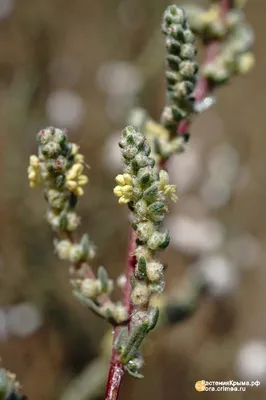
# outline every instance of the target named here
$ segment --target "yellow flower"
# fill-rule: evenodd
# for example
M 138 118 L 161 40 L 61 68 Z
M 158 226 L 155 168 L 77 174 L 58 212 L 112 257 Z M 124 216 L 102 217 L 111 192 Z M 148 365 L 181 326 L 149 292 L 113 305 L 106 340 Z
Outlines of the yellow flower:
M 168 173 L 164 170 L 161 170 L 159 174 L 160 182 L 160 188 L 163 193 L 169 198 L 173 201 L 175 202 L 179 199 L 178 198 L 175 193 L 176 193 L 176 186 L 174 185 L 169 185 L 169 177 Z
M 77 196 L 81 196 L 85 193 L 82 187 L 83 186 L 88 183 L 88 178 L 86 175 L 82 175 L 82 174 L 84 167 L 80 162 L 78 162 L 73 165 L 66 175 L 66 187 Z
M 75 155 L 74 161 L 77 163 L 84 163 L 84 156 L 81 154 L 79 153 Z
M 66 179 L 68 180 L 72 180 L 77 178 L 81 173 L 83 171 L 84 167 L 81 163 L 75 163 L 70 169 L 67 173 L 66 175 Z
M 121 174 L 117 175 L 115 179 L 118 184 L 123 186 L 124 185 L 132 185 L 132 178 L 130 174 L 124 173 L 126 174 Z
M 250 52 L 248 52 L 246 53 L 241 55 L 238 60 L 237 65 L 237 69 L 238 73 L 242 74 L 246 74 L 247 73 L 254 67 L 255 63 L 255 59 L 254 55 Z
M 201 21 L 202 24 L 207 25 L 218 22 L 220 18 L 220 6 L 219 6 L 216 4 L 212 5 L 211 5 L 208 10 L 200 14 L 199 17 Z
M 133 191 L 132 180 L 132 178 L 130 174 L 119 174 L 115 179 L 118 184 L 114 189 L 113 191 L 115 195 L 115 196 L 119 197 L 119 204 L 126 204 L 131 200 Z
M 77 144 L 73 143 L 71 143 L 72 147 L 71 150 L 71 154 L 74 155 L 74 159 L 75 163 L 79 163 L 83 164 L 84 162 L 84 156 L 82 154 L 78 153 L 79 148 L 80 148 Z
M 154 120 L 149 119 L 146 124 L 144 130 L 145 128 L 146 133 L 150 134 L 153 138 L 156 137 L 160 138 L 164 138 L 168 140 L 169 136 L 169 132 L 160 124 L 153 121 Z
M 29 166 L 27 172 L 28 170 L 28 174 L 29 184 L 32 189 L 33 188 L 37 186 L 39 182 L 39 169 L 40 161 L 38 157 L 34 155 L 31 155 L 30 158 Z
M 31 155 L 30 158 L 30 166 L 35 167 L 33 168 L 38 168 L 40 163 L 40 162 L 39 158 L 35 155 Z
M 79 148 L 79 146 L 77 144 L 73 143 L 71 143 L 71 154 L 73 155 L 77 155 Z

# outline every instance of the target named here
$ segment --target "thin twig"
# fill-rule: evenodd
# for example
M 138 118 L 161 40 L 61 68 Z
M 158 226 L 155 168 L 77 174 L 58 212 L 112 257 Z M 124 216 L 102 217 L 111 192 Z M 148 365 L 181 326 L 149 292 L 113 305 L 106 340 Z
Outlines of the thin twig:
M 113 400 L 117 399 L 122 378 L 124 373 L 124 369 L 122 363 L 119 362 L 117 353 L 115 348 L 115 344 L 120 328 L 116 327 L 114 331 L 113 340 L 112 354 L 110 363 L 110 367 L 108 377 L 105 398 L 107 400 Z M 130 329 L 130 317 L 132 313 L 131 290 L 131 277 L 134 273 L 136 260 L 134 253 L 136 240 L 136 236 L 135 232 L 131 228 L 130 236 L 127 261 L 126 276 L 126 282 L 124 290 L 124 294 L 123 303 L 127 309 L 129 317 L 128 330 Z

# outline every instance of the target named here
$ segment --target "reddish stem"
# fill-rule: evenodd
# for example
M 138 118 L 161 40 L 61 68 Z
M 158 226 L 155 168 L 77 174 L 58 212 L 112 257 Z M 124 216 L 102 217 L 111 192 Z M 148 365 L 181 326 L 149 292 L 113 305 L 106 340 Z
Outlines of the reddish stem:
M 115 347 L 113 346 L 112 356 L 112 360 L 111 360 L 110 366 L 107 383 L 105 396 L 105 400 L 116 400 L 118 397 L 121 384 L 122 378 L 124 374 L 124 370 L 122 364 L 117 360 L 118 361 L 114 361 L 117 357 Z
M 109 371 L 106 390 L 105 396 L 105 400 L 117 400 L 119 392 L 123 375 L 124 375 L 124 368 L 122 364 L 119 360 L 117 352 L 115 348 L 115 343 L 117 338 L 119 334 L 120 328 L 116 327 L 114 331 L 112 353 Z M 129 319 L 132 313 L 133 307 L 131 300 L 131 276 L 134 275 L 136 259 L 134 252 L 136 244 L 136 235 L 135 230 L 131 229 L 128 253 L 126 273 L 126 282 L 124 292 L 123 304 L 127 308 Z M 128 324 L 128 330 L 130 327 L 130 321 Z
M 114 335 L 111 360 L 110 365 L 105 396 L 105 400 L 116 400 L 118 397 L 121 384 L 124 373 L 124 368 L 118 357 L 115 347 L 115 342 L 119 333 L 120 328 L 116 327 L 114 331 Z M 127 309 L 130 317 L 132 313 L 131 290 L 131 286 L 130 277 L 134 274 L 136 259 L 134 255 L 134 251 L 136 246 L 136 236 L 135 231 L 131 230 L 130 242 L 128 252 L 126 272 L 126 280 L 123 303 Z M 196 103 L 204 99 L 210 90 L 208 80 L 204 78 L 201 78 L 196 86 L 194 94 Z M 206 53 L 205 64 L 211 62 L 216 57 L 219 47 L 219 41 L 213 41 L 207 46 Z M 225 17 L 230 7 L 230 0 L 220 0 L 221 16 Z M 180 123 L 178 130 L 178 134 L 185 134 L 190 126 L 190 120 L 185 120 Z M 130 320 L 128 324 L 128 330 L 130 327 Z M 164 163 L 159 166 L 164 166 Z

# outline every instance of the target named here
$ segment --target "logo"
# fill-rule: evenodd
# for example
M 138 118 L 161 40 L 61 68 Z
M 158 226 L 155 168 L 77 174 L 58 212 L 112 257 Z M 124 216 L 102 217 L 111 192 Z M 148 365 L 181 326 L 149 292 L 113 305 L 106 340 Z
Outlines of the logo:
M 199 380 L 201 381 L 197 381 L 195 384 L 195 387 L 196 391 L 200 392 L 205 391 L 206 387 L 206 385 L 203 380 Z

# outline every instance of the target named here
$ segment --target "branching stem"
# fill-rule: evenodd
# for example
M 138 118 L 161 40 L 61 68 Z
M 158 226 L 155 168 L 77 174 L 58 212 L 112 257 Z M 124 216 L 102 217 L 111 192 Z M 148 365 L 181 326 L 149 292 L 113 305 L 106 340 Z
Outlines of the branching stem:
M 110 364 L 108 377 L 105 396 L 105 400 L 116 400 L 118 397 L 121 384 L 124 373 L 124 368 L 118 357 L 115 347 L 115 343 L 119 332 L 120 327 L 114 328 L 112 354 Z M 130 316 L 132 314 L 131 291 L 131 285 L 130 278 L 134 273 L 136 260 L 134 254 L 136 243 L 136 236 L 134 231 L 132 229 L 130 237 L 130 240 L 127 258 L 126 275 L 126 282 L 124 292 L 124 305 L 126 306 Z M 197 84 L 194 95 L 195 97 L 196 103 L 202 101 L 209 92 L 210 90 L 208 80 L 202 77 Z M 217 41 L 213 41 L 208 46 L 206 50 L 206 55 L 205 64 L 211 62 L 216 56 L 218 52 L 220 43 Z M 221 16 L 225 17 L 230 7 L 230 0 L 220 0 Z M 179 126 L 178 131 L 179 134 L 184 134 L 187 132 L 191 122 L 188 120 L 183 120 Z M 130 318 L 129 316 L 128 329 L 130 328 Z

